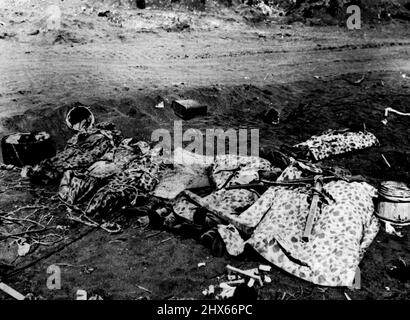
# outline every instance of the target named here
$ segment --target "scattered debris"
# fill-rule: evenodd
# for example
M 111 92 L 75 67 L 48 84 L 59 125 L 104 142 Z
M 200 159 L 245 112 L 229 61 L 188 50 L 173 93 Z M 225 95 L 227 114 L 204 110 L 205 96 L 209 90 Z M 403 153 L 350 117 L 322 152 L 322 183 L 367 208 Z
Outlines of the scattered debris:
M 259 281 L 261 284 L 261 278 L 254 273 L 247 270 L 245 271 L 234 267 L 229 265 L 227 265 L 226 268 L 231 271 L 234 272 L 238 273 L 243 275 L 254 279 Z
M 9 171 L 18 169 L 16 170 L 20 170 L 19 168 L 13 165 L 8 165 L 1 163 L 0 164 L 0 170 L 7 170 Z
M 225 284 L 230 286 L 234 285 L 241 284 L 245 283 L 245 279 L 239 279 L 237 280 L 230 281 L 223 283 Z M 222 284 L 222 283 L 220 284 L 221 286 Z
M 173 237 L 168 237 L 170 238 L 167 238 L 163 240 L 160 241 L 159 244 L 162 244 L 169 241 L 173 239 Z
M 122 228 L 118 223 L 112 222 L 106 222 L 101 225 L 100 224 L 100 228 L 107 232 L 115 234 L 118 233 L 122 232 L 123 229 Z
M 95 270 L 95 268 L 86 266 L 83 270 L 83 273 L 88 274 L 90 274 L 94 272 Z
M 103 300 L 103 298 L 99 295 L 95 294 L 91 296 L 88 300 Z
M 85 290 L 79 289 L 78 289 L 76 293 L 76 300 L 87 300 L 87 292 Z
M 137 286 L 138 288 L 151 294 L 153 293 L 148 289 L 142 286 L 138 285 Z
M 352 300 L 349 295 L 345 292 L 344 293 L 344 294 L 347 300 Z
M 385 229 L 386 233 L 391 234 L 389 235 L 394 235 L 400 238 L 404 237 L 403 233 L 396 230 L 394 226 L 389 222 L 385 221 Z
M 384 116 L 384 120 L 383 118 L 382 122 L 385 126 L 386 124 L 387 126 L 388 120 L 387 120 L 389 113 L 394 113 L 403 116 L 410 116 L 410 113 L 404 113 L 396 110 L 392 108 L 389 107 L 385 109 Z
M 17 243 L 18 247 L 18 255 L 20 256 L 24 256 L 28 254 L 30 250 L 31 246 L 27 242 L 23 242 L 24 243 Z M 26 239 L 22 240 L 24 241 Z M 19 241 L 21 242 L 23 241 Z
M 260 271 L 270 272 L 272 268 L 271 266 L 267 265 L 260 265 L 259 268 Z
M 164 102 L 165 101 L 162 101 L 158 103 L 155 107 L 155 108 L 159 109 L 163 109 L 165 107 Z
M 211 295 L 215 293 L 215 289 L 214 285 L 210 285 L 208 289 L 208 294 Z
M 35 301 L 40 300 L 45 300 L 45 298 L 43 296 L 39 295 L 37 296 L 32 293 L 28 293 L 27 295 L 26 293 L 25 300 Z
M 248 285 L 247 283 L 248 287 L 253 287 L 254 283 L 255 285 L 255 280 L 256 279 L 252 278 L 248 281 Z
M 235 287 L 227 286 L 222 289 L 222 290 L 216 298 L 216 299 L 220 300 L 221 299 L 227 299 L 232 298 L 234 294 L 236 289 Z
M 353 85 L 356 85 L 357 86 L 363 83 L 363 82 L 366 78 L 366 77 L 364 74 L 360 79 L 356 80 L 351 80 L 347 78 L 343 78 L 344 80 Z
M 383 154 L 381 154 L 381 156 L 385 163 L 389 168 L 391 168 L 391 164 L 389 162 Z

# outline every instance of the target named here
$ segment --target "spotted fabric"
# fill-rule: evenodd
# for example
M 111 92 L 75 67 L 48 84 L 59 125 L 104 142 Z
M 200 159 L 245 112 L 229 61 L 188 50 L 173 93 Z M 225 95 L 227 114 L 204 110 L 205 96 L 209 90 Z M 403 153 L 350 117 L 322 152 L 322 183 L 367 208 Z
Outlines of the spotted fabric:
M 263 215 L 263 211 L 267 210 L 260 222 L 248 240 L 244 243 L 239 240 L 237 235 L 226 227 L 220 226 L 219 233 L 224 240 L 229 252 L 239 254 L 245 243 L 250 245 L 267 260 L 286 271 L 300 278 L 319 285 L 332 286 L 348 286 L 352 285 L 356 270 L 367 248 L 371 244 L 379 229 L 379 224 L 377 219 L 374 215 L 373 197 L 376 197 L 376 189 L 366 183 L 338 181 L 333 181 L 324 185 L 324 189 L 334 200 L 327 204 L 323 202 L 320 213 L 316 215 L 310 242 L 303 242 L 302 237 L 310 207 L 310 189 L 305 187 L 273 187 L 267 190 L 270 201 L 260 206 L 261 212 L 256 214 Z
M 105 179 L 98 178 L 78 172 L 71 170 L 67 170 L 63 175 L 60 183 L 58 196 L 65 202 L 72 205 L 76 203 L 80 203 L 88 198 L 100 187 L 106 182 Z
M 378 145 L 379 143 L 378 139 L 370 132 L 330 131 L 317 136 L 313 136 L 305 142 L 295 145 L 294 147 L 304 152 L 307 159 L 319 161 L 335 155 L 343 154 L 349 152 L 369 148 Z
M 261 197 L 257 200 L 246 210 L 239 215 L 231 218 L 229 222 L 239 230 L 250 235 L 266 213 L 272 206 L 274 195 L 274 188 L 270 188 L 265 191 Z M 314 165 L 309 165 L 309 166 L 297 161 L 293 161 L 291 165 L 286 168 L 278 178 L 277 181 L 284 181 L 297 179 L 316 173 L 322 173 L 322 170 L 318 167 Z
M 59 193 L 60 198 L 70 204 L 81 201 L 87 198 L 90 193 L 95 192 L 112 178 L 121 176 L 122 171 L 126 169 L 134 171 L 144 165 L 142 158 L 144 153 L 146 153 L 145 143 L 134 141 L 131 137 L 121 141 L 118 146 L 109 149 L 100 159 L 106 159 L 94 162 L 91 166 L 86 169 L 80 169 L 80 165 L 75 165 L 76 170 L 68 170 L 64 172 L 63 177 L 60 182 Z M 90 153 L 95 152 L 95 150 L 90 150 Z M 78 140 L 78 135 L 74 139 Z M 73 139 L 69 140 L 73 143 Z M 147 168 L 148 172 L 151 169 Z M 145 182 L 149 184 L 151 182 Z
M 123 207 L 135 205 L 138 199 L 144 197 L 145 195 L 142 191 L 137 188 L 138 179 L 142 176 L 133 174 L 129 172 L 123 172 L 117 176 L 105 186 L 96 191 L 96 192 L 88 204 L 85 213 L 90 217 L 103 217 Z
M 64 150 L 58 153 L 52 158 L 44 160 L 38 165 L 27 170 L 27 174 L 31 181 L 37 183 L 54 183 L 59 181 L 62 177 L 64 172 L 68 170 L 85 170 L 91 165 L 112 149 L 119 145 L 121 139 L 121 135 L 119 131 L 102 129 L 100 128 L 113 128 L 109 124 L 105 123 L 100 127 L 98 126 L 88 131 L 83 131 L 78 133 L 68 140 L 67 144 Z
M 218 190 L 231 185 L 246 184 L 259 179 L 258 170 L 264 170 L 269 171 L 273 169 L 269 161 L 255 156 L 220 155 L 218 155 L 215 159 L 212 169 L 211 177 L 215 185 Z
M 91 217 L 97 216 L 103 216 L 108 214 L 123 207 L 135 206 L 138 200 L 144 199 L 152 192 L 159 181 L 159 177 L 165 168 L 160 160 L 156 161 L 151 158 L 151 155 L 140 156 L 129 163 L 126 169 L 118 174 L 104 186 L 97 190 L 88 205 L 85 213 Z
M 218 232 L 221 236 L 226 245 L 226 249 L 228 253 L 232 256 L 237 256 L 243 253 L 245 248 L 246 243 L 242 238 L 238 230 L 239 229 L 236 229 L 234 225 L 231 224 L 227 225 L 223 225 L 221 224 L 217 226 Z
M 148 143 L 131 138 L 121 139 L 121 134 L 113 129 L 109 123 L 103 123 L 92 129 L 78 133 L 69 140 L 65 149 L 54 157 L 40 164 L 34 171 L 37 176 L 57 178 L 61 175 L 59 190 L 59 198 L 69 204 L 79 204 L 81 208 L 84 202 L 84 209 L 86 214 L 93 217 L 98 216 L 104 216 L 122 207 L 135 205 L 137 200 L 145 198 L 153 191 L 165 166 L 159 149 L 150 147 Z

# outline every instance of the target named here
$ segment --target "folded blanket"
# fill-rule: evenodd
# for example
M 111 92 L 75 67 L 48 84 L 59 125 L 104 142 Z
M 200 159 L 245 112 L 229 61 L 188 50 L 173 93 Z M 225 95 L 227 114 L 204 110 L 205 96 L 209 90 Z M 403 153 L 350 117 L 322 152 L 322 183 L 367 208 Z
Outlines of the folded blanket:
M 318 161 L 328 158 L 332 156 L 341 154 L 357 150 L 360 150 L 378 145 L 379 143 L 378 139 L 370 132 L 360 132 L 338 131 L 329 131 L 318 136 L 313 136 L 305 142 L 295 145 L 294 148 L 299 149 L 300 152 L 304 152 L 307 159 Z

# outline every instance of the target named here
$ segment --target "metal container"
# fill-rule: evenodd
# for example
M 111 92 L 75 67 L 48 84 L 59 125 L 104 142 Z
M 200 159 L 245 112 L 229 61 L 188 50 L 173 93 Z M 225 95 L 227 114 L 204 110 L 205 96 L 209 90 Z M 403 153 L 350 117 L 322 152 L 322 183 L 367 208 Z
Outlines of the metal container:
M 410 186 L 404 182 L 390 181 L 383 181 L 379 189 L 379 196 L 378 209 L 376 215 L 382 220 L 386 221 L 399 225 L 410 224 Z
M 3 160 L 4 164 L 10 164 L 19 167 L 36 164 L 47 158 L 49 158 L 55 155 L 55 150 L 49 134 L 45 132 L 35 132 L 31 133 L 16 133 L 8 135 L 2 138 L 1 145 Z
M 194 100 L 176 100 L 172 102 L 172 106 L 171 106 L 175 113 L 177 115 L 183 119 L 186 120 L 193 118 L 196 116 L 206 115 L 207 113 L 207 106 L 200 103 Z

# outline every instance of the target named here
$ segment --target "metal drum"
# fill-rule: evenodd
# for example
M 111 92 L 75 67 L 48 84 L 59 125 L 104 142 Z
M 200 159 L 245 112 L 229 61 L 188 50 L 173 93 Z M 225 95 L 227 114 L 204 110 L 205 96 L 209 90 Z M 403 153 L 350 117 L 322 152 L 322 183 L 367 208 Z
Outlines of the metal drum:
M 3 160 L 4 164 L 10 164 L 18 167 L 22 167 L 26 165 L 33 165 L 38 163 L 47 158 L 49 158 L 55 155 L 55 150 L 50 135 L 46 132 L 34 132 L 32 133 L 16 133 L 8 135 L 2 138 L 1 145 Z
M 401 225 L 410 224 L 410 185 L 403 182 L 391 181 L 383 181 L 379 189 L 379 198 L 378 209 L 376 215 L 382 220 L 390 222 L 393 224 Z

